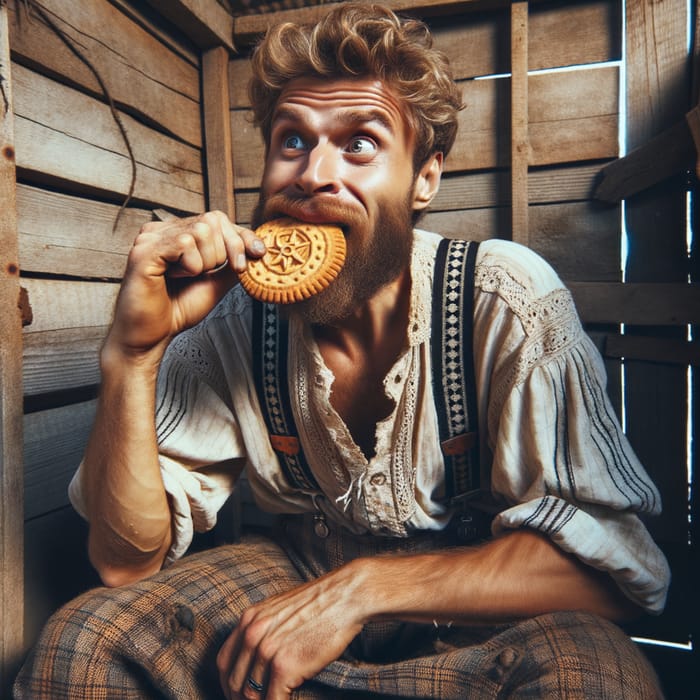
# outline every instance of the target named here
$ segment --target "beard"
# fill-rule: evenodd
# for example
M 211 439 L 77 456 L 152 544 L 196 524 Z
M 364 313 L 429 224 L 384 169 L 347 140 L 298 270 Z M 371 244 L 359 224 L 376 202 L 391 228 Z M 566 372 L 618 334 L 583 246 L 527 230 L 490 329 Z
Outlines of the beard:
M 410 191 L 403 202 L 383 203 L 380 208 L 376 226 L 371 236 L 366 241 L 358 241 L 352 234 L 353 212 L 335 209 L 327 211 L 328 220 L 348 224 L 346 240 L 347 249 L 345 262 L 335 280 L 323 291 L 307 299 L 285 306 L 289 314 L 297 314 L 305 321 L 311 324 L 333 326 L 341 322 L 409 267 L 413 242 L 413 215 Z M 293 216 L 294 206 L 283 206 L 294 202 L 281 195 L 276 195 L 270 200 L 260 198 L 253 215 L 253 229 L 267 220 L 269 211 L 284 211 Z

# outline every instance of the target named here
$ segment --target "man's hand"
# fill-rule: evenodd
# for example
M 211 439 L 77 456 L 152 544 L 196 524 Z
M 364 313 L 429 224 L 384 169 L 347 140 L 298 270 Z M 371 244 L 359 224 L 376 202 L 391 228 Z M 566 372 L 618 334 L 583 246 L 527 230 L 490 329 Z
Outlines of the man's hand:
M 174 335 L 200 321 L 235 282 L 238 273 L 245 269 L 248 256 L 258 258 L 265 253 L 264 243 L 249 230 L 233 224 L 223 212 L 214 211 L 188 218 L 144 224 L 131 250 L 116 307 L 114 321 L 108 337 L 108 345 L 124 354 L 144 354 L 155 348 L 163 349 Z
M 293 690 L 315 675 L 331 662 L 338 659 L 364 625 L 363 608 L 362 577 L 352 563 L 312 582 L 273 597 L 245 611 L 238 625 L 220 650 L 217 660 L 221 684 L 227 699 L 242 698 L 276 700 L 289 698 Z

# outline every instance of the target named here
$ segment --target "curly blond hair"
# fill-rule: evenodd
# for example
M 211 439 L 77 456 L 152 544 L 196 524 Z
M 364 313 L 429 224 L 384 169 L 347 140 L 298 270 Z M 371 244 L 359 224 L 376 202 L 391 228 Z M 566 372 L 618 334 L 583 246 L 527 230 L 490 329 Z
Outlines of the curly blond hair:
M 353 2 L 336 6 L 314 27 L 284 22 L 271 28 L 252 54 L 253 76 L 248 87 L 255 121 L 268 145 L 275 106 L 283 88 L 289 81 L 303 77 L 333 78 L 374 77 L 386 83 L 406 106 L 409 125 L 415 134 L 414 168 L 418 168 L 433 154 L 441 151 L 446 157 L 456 137 L 458 111 L 463 108 L 461 92 L 452 76 L 446 56 L 432 47 L 432 38 L 426 25 L 418 20 L 400 17 L 381 5 Z

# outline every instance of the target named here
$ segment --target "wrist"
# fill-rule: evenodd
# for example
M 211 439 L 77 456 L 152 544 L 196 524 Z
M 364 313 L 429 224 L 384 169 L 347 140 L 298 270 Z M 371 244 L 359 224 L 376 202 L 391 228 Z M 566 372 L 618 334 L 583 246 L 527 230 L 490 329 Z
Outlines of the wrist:
M 103 378 L 114 375 L 120 376 L 126 373 L 135 374 L 146 379 L 155 379 L 168 342 L 165 341 L 149 349 L 136 349 L 128 347 L 114 339 L 109 333 L 103 344 L 99 356 L 100 368 Z

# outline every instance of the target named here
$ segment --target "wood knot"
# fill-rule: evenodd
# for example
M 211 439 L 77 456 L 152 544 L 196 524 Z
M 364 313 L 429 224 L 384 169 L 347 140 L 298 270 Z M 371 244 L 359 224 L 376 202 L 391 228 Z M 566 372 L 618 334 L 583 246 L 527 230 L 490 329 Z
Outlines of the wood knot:
M 15 152 L 13 147 L 11 146 L 5 146 L 3 149 L 3 155 L 6 159 L 10 160 L 14 160 L 15 156 Z

